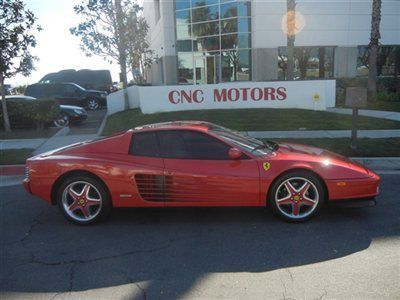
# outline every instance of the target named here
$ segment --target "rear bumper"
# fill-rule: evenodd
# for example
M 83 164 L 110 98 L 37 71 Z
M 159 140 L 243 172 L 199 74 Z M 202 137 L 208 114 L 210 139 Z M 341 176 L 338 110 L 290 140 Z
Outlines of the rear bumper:
M 327 185 L 329 196 L 330 201 L 350 200 L 365 199 L 370 199 L 376 197 L 379 193 L 379 185 L 380 179 L 378 175 L 372 172 L 371 172 L 369 177 L 364 178 L 360 179 L 353 179 L 331 180 L 327 180 Z

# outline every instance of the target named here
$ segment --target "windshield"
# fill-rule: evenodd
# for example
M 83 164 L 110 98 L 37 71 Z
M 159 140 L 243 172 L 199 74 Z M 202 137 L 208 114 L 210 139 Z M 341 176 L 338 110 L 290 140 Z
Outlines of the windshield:
M 211 132 L 217 135 L 228 142 L 231 143 L 247 152 L 257 156 L 261 156 L 276 150 L 278 148 L 278 144 L 274 142 L 270 141 L 265 142 L 233 130 L 216 125 L 213 124 L 210 128 L 210 132 Z

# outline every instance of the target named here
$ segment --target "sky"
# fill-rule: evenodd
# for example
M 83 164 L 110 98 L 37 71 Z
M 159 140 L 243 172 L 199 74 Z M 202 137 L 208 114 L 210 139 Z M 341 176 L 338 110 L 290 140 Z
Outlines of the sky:
M 32 54 L 38 57 L 39 61 L 34 64 L 36 69 L 28 78 L 20 75 L 9 79 L 5 82 L 14 86 L 35 83 L 48 73 L 66 69 L 110 69 L 113 81 L 118 81 L 119 77 L 119 68 L 117 64 L 110 64 L 102 58 L 98 56 L 87 57 L 79 47 L 79 38 L 71 35 L 69 29 L 77 25 L 80 21 L 80 17 L 76 15 L 72 8 L 82 0 L 24 0 L 26 7 L 32 11 L 37 18 L 37 22 L 44 30 L 36 34 L 37 46 L 31 50 Z M 137 2 L 142 3 L 142 1 Z

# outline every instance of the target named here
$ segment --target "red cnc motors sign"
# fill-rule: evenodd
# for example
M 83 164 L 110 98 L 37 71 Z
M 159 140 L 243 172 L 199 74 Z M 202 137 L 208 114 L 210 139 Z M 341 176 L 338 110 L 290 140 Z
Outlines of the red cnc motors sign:
M 311 80 L 313 81 L 247 82 L 242 82 L 202 85 L 185 85 L 165 86 L 137 87 L 140 100 L 140 107 L 143 113 L 148 113 L 189 110 L 224 109 L 263 108 L 296 108 L 320 110 L 326 110 L 326 107 L 334 107 L 335 103 L 335 80 Z
M 277 100 L 279 101 L 283 101 L 287 98 L 286 89 L 285 87 L 280 87 L 276 88 L 268 87 L 261 88 L 257 87 L 251 88 L 247 87 L 239 88 L 215 88 L 213 91 L 213 102 L 224 102 L 231 101 L 229 102 L 244 101 L 263 101 L 269 100 L 273 101 Z M 168 99 L 170 103 L 174 104 L 178 104 L 183 102 L 192 103 L 201 103 L 205 100 L 204 95 L 203 89 L 198 89 L 186 91 L 187 90 L 181 90 L 171 90 L 168 95 Z

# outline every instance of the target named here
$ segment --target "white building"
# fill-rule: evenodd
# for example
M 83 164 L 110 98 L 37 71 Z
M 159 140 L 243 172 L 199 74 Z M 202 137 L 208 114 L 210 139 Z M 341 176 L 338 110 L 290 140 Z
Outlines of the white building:
M 216 83 L 234 81 L 263 81 L 285 79 L 286 51 L 287 40 L 286 27 L 287 0 L 144 0 L 144 15 L 150 27 L 150 45 L 160 59 L 152 65 L 148 78 L 151 84 L 158 85 L 203 83 Z M 366 75 L 367 69 L 365 57 L 366 47 L 369 43 L 371 22 L 372 0 L 296 0 L 295 77 L 299 79 L 349 77 Z M 387 57 L 381 62 L 379 72 L 383 75 L 399 74 L 400 38 L 400 0 L 382 0 L 381 25 L 381 50 Z

